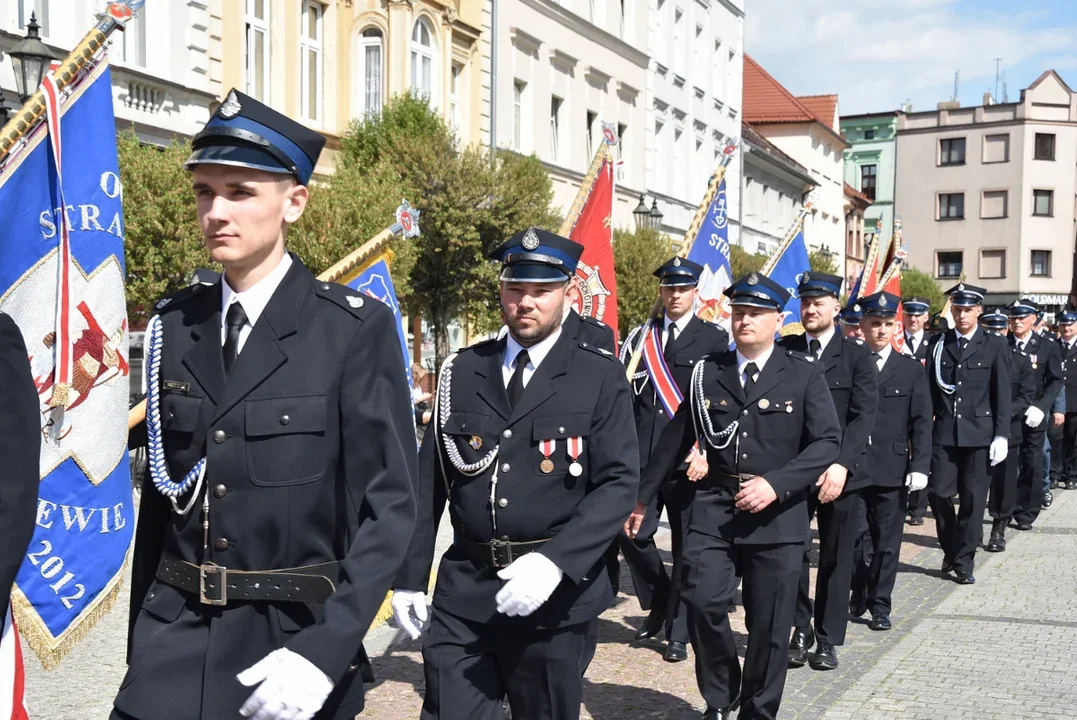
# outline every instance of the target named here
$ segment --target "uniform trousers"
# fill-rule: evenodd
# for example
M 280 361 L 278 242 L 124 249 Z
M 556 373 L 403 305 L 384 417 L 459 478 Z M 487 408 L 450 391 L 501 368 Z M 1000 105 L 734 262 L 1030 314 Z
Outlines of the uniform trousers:
M 582 698 L 582 678 L 585 660 L 594 654 L 597 620 L 555 629 L 510 629 L 461 618 L 442 611 L 435 605 L 432 609 L 431 624 L 422 650 L 426 690 L 420 720 L 503 720 L 505 716 L 503 701 L 507 697 L 514 720 L 573 720 L 579 718 Z
M 957 571 L 973 572 L 975 563 L 975 554 L 983 539 L 983 517 L 986 506 L 990 477 L 988 467 L 988 447 L 962 447 L 933 445 L 932 466 L 929 484 L 931 508 L 936 521 L 937 536 L 946 562 L 952 563 Z M 955 511 L 952 500 L 955 494 L 960 496 L 959 510 Z
M 1050 480 L 1051 484 L 1055 484 L 1063 479 L 1064 466 L 1065 462 L 1064 441 L 1064 434 L 1065 420 L 1062 425 L 1050 428 L 1047 434 L 1050 447 Z
M 804 546 L 795 617 L 795 627 L 803 631 L 811 627 L 814 616 L 814 630 L 819 641 L 837 645 L 843 645 L 849 617 L 848 604 L 853 572 L 853 549 L 857 533 L 856 517 L 859 500 L 856 492 L 846 492 L 830 503 L 819 503 L 815 493 L 808 496 L 809 517 L 812 513 L 818 518 L 819 544 L 819 561 L 814 602 L 814 609 L 810 593 L 810 569 L 809 552 L 812 545 L 810 537 Z
M 801 543 L 770 545 L 744 545 L 689 527 L 686 532 L 682 569 L 683 577 L 682 591 L 687 603 L 689 632 L 694 653 L 697 685 L 709 709 L 728 711 L 739 697 L 741 720 L 772 720 L 777 717 L 787 672 L 789 635 L 796 598 L 797 581 L 803 548 Z M 729 624 L 728 610 L 735 597 L 737 573 L 742 576 L 742 594 L 748 641 L 743 670 L 738 659 L 736 640 Z
M 667 641 L 688 643 L 687 614 L 681 594 L 679 566 L 682 553 L 684 517 L 695 487 L 682 473 L 677 473 L 676 479 L 664 483 L 649 507 L 643 523 L 635 539 L 630 539 L 622 532 L 619 536 L 620 547 L 630 571 L 638 600 L 642 609 L 662 612 L 665 617 L 665 629 Z M 661 511 L 664 505 L 670 525 L 673 563 L 673 574 L 668 574 L 654 539 L 658 529 Z
M 1016 490 L 1016 505 L 1013 518 L 1018 522 L 1035 522 L 1042 508 L 1043 496 L 1042 476 L 1044 459 L 1043 452 L 1045 430 L 1037 429 L 1033 431 L 1025 427 L 1019 453 L 1019 472 Z
M 862 538 L 859 544 L 861 552 L 853 574 L 851 598 L 862 601 L 872 613 L 890 614 L 892 607 L 892 594 L 898 572 L 899 558 L 908 493 L 901 487 L 888 487 L 872 486 L 860 489 L 859 493 L 866 523 L 866 537 Z
M 1065 421 L 1062 428 L 1062 439 L 1060 451 L 1058 454 L 1060 463 L 1059 481 L 1072 482 L 1077 481 L 1077 412 L 1066 412 Z
M 988 504 L 988 513 L 993 520 L 1008 521 L 1014 517 L 1017 508 L 1019 475 L 1019 467 L 1021 463 L 1021 450 L 1019 445 L 1010 445 L 1006 460 L 1002 463 L 989 468 L 991 480 Z
M 925 489 L 909 493 L 908 506 L 908 516 L 913 519 L 921 520 L 925 517 L 928 506 L 928 501 L 929 491 Z

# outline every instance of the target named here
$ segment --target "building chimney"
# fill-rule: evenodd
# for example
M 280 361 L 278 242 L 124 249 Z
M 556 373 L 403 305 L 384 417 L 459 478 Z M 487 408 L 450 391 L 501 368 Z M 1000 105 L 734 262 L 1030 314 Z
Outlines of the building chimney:
M 950 101 L 945 101 L 937 103 L 937 110 L 955 110 L 961 108 L 960 101 L 952 100 Z
M 985 92 L 983 96 L 983 106 L 990 106 L 995 104 L 995 102 L 991 92 Z
M 907 114 L 912 113 L 913 109 L 913 105 L 912 105 L 911 101 L 907 100 L 901 104 L 901 111 Z

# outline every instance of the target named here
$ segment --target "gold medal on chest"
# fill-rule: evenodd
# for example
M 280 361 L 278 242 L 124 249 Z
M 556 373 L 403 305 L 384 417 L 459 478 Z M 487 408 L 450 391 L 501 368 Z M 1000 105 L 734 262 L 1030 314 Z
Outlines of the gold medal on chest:
M 554 464 L 552 460 L 548 458 L 546 458 L 540 462 L 540 469 L 543 473 L 550 474 L 554 469 Z

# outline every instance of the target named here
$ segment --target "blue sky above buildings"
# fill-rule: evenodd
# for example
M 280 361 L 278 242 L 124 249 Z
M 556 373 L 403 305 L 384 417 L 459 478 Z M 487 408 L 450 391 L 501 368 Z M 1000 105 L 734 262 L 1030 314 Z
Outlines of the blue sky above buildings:
M 898 109 L 903 100 L 911 100 L 914 111 L 934 109 L 937 102 L 952 98 L 955 69 L 960 71 L 959 99 L 964 107 L 982 104 L 983 92 L 996 92 L 996 58 L 1001 58 L 1010 102 L 1018 101 L 1021 92 L 1045 70 L 1054 68 L 1072 88 L 1077 88 L 1077 0 L 755 0 L 747 0 L 744 50 L 796 95 L 838 93 L 840 114 L 876 112 Z M 997 95 L 1001 102 L 1002 82 Z

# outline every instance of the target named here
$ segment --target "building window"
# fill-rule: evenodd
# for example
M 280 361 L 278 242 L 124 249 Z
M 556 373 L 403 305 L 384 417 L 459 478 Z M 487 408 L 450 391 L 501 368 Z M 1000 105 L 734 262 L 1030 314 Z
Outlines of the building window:
M 246 90 L 247 94 L 262 102 L 268 102 L 269 94 L 269 53 L 270 45 L 269 38 L 270 0 L 246 0 Z
M 630 28 L 628 17 L 629 8 L 627 7 L 629 0 L 619 0 L 619 37 L 627 41 Z
M 873 164 L 871 165 L 865 165 L 861 166 L 861 192 L 874 202 L 876 198 L 876 182 L 877 166 Z
M 561 113 L 564 102 L 562 98 L 551 96 L 550 121 L 550 158 L 552 162 L 559 163 L 560 155 L 559 150 L 560 144 L 561 122 Z
M 322 84 L 322 20 L 323 6 L 318 2 L 311 0 L 303 0 L 300 31 L 301 73 L 301 113 L 305 119 L 316 122 L 321 120 Z
M 1033 215 L 1050 217 L 1053 216 L 1053 190 L 1041 190 L 1037 189 L 1033 191 Z
M 618 182 L 627 182 L 628 175 L 627 171 L 628 165 L 626 158 L 628 154 L 627 137 L 628 125 L 621 123 L 617 123 L 618 142 L 616 149 L 616 157 L 619 162 L 616 167 L 616 178 Z
M 146 22 L 145 17 L 146 9 L 144 5 L 132 19 L 128 20 L 124 27 L 122 43 L 122 59 L 125 64 L 140 67 L 146 67 Z M 250 37 L 249 24 L 248 26 L 248 38 Z
M 683 132 L 675 128 L 673 135 L 673 158 L 672 167 L 676 169 L 670 189 L 671 194 L 678 196 L 683 196 L 683 192 L 685 161 L 683 154 Z
M 40 28 L 39 33 L 41 37 L 50 37 L 49 10 L 49 0 L 17 0 L 18 4 L 18 12 L 19 28 L 24 31 L 30 21 L 32 16 L 36 16 L 36 20 Z
M 980 257 L 980 266 L 979 277 L 983 279 L 1000 279 L 1005 277 L 1005 249 L 996 249 L 994 250 L 981 250 Z
M 993 135 L 984 135 L 982 163 L 1003 163 L 1009 161 L 1009 134 L 995 134 Z
M 654 143 L 654 161 L 652 165 L 654 169 L 654 186 L 664 192 L 666 188 L 668 169 L 668 163 L 661 160 L 668 156 L 666 148 L 668 132 L 664 123 L 655 120 Z
M 942 220 L 957 219 L 964 219 L 964 193 L 946 193 L 938 195 L 938 219 Z
M 431 105 L 436 105 L 436 50 L 433 31 L 428 21 L 424 18 L 420 18 L 415 24 L 413 29 L 411 47 L 411 89 L 416 95 L 426 98 Z
M 995 219 L 1006 218 L 1008 215 L 1008 190 L 997 190 L 995 191 L 984 191 L 982 196 L 981 213 L 981 218 L 986 219 Z
M 864 140 L 874 140 L 876 137 L 876 129 L 866 129 L 863 134 L 864 136 Z
M 382 105 L 382 96 L 383 58 L 384 48 L 382 31 L 376 28 L 368 28 L 362 31 L 360 42 L 358 77 L 362 79 L 362 100 L 359 108 L 364 115 L 379 115 Z
M 936 253 L 937 261 L 937 272 L 936 274 L 938 278 L 957 278 L 961 276 L 963 268 L 963 251 L 940 251 Z
M 586 122 L 585 133 L 588 163 L 594 155 L 596 149 L 594 145 L 595 124 L 597 123 L 597 113 L 587 110 L 585 122 Z
M 952 138 L 940 139 L 940 151 L 939 166 L 962 165 L 965 163 L 965 158 L 966 140 L 963 138 Z
M 459 135 L 462 123 L 460 95 L 461 89 L 463 67 L 459 64 L 453 63 L 451 67 L 450 88 L 450 119 L 454 132 Z
M 685 73 L 684 68 L 685 45 L 684 36 L 684 21 L 683 12 L 678 8 L 674 8 L 674 20 L 672 50 L 674 54 L 673 61 L 673 69 L 674 73 L 683 77 Z
M 513 107 L 513 148 L 519 152 L 523 152 L 524 118 L 525 107 L 524 109 L 526 87 L 526 83 L 519 80 L 514 80 Z
M 1036 277 L 1050 277 L 1051 273 L 1051 251 L 1047 250 L 1031 250 L 1031 276 Z
M 1055 134 L 1037 133 L 1035 135 L 1034 160 L 1040 160 L 1053 161 L 1055 158 Z

